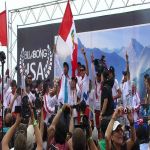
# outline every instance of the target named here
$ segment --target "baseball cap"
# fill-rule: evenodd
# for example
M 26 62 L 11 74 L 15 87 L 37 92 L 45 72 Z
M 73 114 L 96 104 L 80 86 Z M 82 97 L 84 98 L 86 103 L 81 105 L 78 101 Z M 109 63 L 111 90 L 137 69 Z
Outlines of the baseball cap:
M 121 125 L 119 121 L 115 121 L 113 126 L 113 130 L 111 131 L 115 131 L 119 125 L 120 127 Z

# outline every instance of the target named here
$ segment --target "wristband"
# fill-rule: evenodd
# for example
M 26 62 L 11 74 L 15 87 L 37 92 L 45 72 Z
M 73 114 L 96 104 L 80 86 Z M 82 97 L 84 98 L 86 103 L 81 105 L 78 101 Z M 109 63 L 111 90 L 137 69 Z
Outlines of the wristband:
M 92 137 L 89 137 L 88 140 L 88 142 L 93 140 Z
M 37 120 L 34 120 L 33 124 L 33 128 L 34 127 L 38 125 Z

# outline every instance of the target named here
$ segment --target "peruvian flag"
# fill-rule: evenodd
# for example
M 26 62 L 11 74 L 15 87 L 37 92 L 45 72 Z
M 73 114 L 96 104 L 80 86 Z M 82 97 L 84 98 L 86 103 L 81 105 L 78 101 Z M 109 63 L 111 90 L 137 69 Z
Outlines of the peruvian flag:
M 0 42 L 2 46 L 7 46 L 7 25 L 6 21 L 7 23 L 6 18 L 6 10 L 4 10 L 4 11 L 0 13 Z
M 64 14 L 62 22 L 59 28 L 58 37 L 56 45 L 56 51 L 57 55 L 62 57 L 66 57 L 71 55 L 72 72 L 72 77 L 76 76 L 75 75 L 75 73 L 77 66 L 77 52 L 78 50 L 77 37 L 75 25 L 73 18 L 73 17 L 70 5 L 69 0 L 66 7 L 65 14 Z

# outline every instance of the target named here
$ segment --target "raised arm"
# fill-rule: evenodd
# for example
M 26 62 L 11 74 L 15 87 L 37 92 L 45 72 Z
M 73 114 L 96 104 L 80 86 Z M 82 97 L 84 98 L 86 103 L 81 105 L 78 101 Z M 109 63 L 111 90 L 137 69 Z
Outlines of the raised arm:
M 127 142 L 127 149 L 132 149 L 132 145 L 133 147 L 135 140 L 136 142 L 136 134 L 134 126 L 134 121 L 133 116 L 131 111 L 128 111 L 127 117 L 129 121 L 131 132 L 130 138 Z
M 87 77 L 89 75 L 89 71 L 88 62 L 85 51 L 84 52 L 84 48 L 81 49 L 81 50 L 83 54 L 85 60 L 86 66 L 86 71 Z
M 92 77 L 92 86 L 94 89 L 95 85 L 95 80 L 96 78 L 95 77 L 96 73 L 95 72 L 94 59 L 93 52 L 91 55 L 91 63 Z
M 5 135 L 2 141 L 2 150 L 9 150 L 9 143 L 16 130 L 16 129 L 19 125 L 21 120 L 20 115 L 21 114 L 17 114 L 16 122 L 15 123 L 8 131 Z
M 120 115 L 121 115 L 123 108 L 122 107 L 119 107 L 115 110 L 114 114 L 113 114 L 111 119 L 107 127 L 105 134 L 106 144 L 107 142 L 106 146 L 106 150 L 110 150 L 111 148 L 111 136 L 113 128 L 114 123 L 119 116 Z
M 62 108 L 58 111 L 52 122 L 52 123 L 48 129 L 48 140 L 51 141 L 55 134 L 55 128 L 58 123 L 63 112 L 67 106 L 67 105 L 64 104 Z
M 126 66 L 127 76 L 127 80 L 130 80 L 130 75 L 129 64 L 128 55 L 126 51 Z
M 30 105 L 31 117 L 32 124 L 34 128 L 35 137 L 37 146 L 37 150 L 42 150 L 43 146 L 42 138 L 38 125 L 37 120 L 35 120 L 33 109 L 32 110 Z

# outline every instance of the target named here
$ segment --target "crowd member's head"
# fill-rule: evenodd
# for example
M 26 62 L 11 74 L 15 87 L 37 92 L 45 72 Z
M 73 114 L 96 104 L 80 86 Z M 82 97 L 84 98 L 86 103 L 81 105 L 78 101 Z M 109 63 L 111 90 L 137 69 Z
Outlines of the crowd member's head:
M 11 127 L 13 123 L 13 118 L 11 113 L 6 113 L 4 120 L 5 124 L 5 127 Z
M 29 73 L 26 78 L 26 80 L 27 84 L 31 85 L 32 83 L 32 75 L 33 74 Z
M 103 76 L 103 82 L 104 86 L 106 83 L 108 85 L 109 84 L 108 80 L 109 82 L 109 74 L 108 70 L 104 70 L 102 74 Z
M 73 133 L 72 138 L 72 144 L 73 150 L 86 150 L 86 136 L 82 129 L 80 128 L 76 128 Z
M 17 88 L 17 85 L 15 80 L 12 80 L 11 85 L 12 94 L 13 93 L 15 93 Z
M 68 75 L 69 70 L 69 66 L 67 62 L 64 62 L 63 65 L 63 71 L 65 75 Z
M 43 84 L 42 80 L 37 80 L 36 85 L 38 91 L 42 91 L 43 89 Z
M 140 144 L 147 143 L 149 142 L 149 132 L 143 125 L 139 125 L 139 126 L 136 131 L 136 135 L 138 140 Z
M 85 77 L 86 71 L 85 65 L 81 65 L 80 70 L 80 75 L 83 79 L 84 75 Z
M 72 77 L 71 84 L 71 88 L 72 90 L 76 89 L 77 78 L 76 77 Z
M 63 121 L 59 121 L 59 122 L 56 126 L 56 130 L 54 138 L 56 143 L 59 144 L 65 144 L 67 135 L 67 129 L 66 125 Z
M 110 66 L 109 71 L 109 78 L 115 78 L 115 70 L 113 66 Z
M 127 82 L 127 71 L 124 71 L 122 72 L 123 76 L 123 82 L 122 80 L 123 84 L 125 82 Z
M 49 92 L 50 87 L 49 86 L 48 82 L 44 82 L 43 87 L 43 95 L 46 94 L 50 93 Z
M 150 77 L 148 77 L 147 82 L 147 88 L 150 93 Z
M 148 84 L 147 80 L 148 82 L 149 74 L 145 74 L 144 77 L 144 82 L 146 88 Z
M 27 150 L 27 129 L 26 125 L 22 124 L 20 124 L 18 128 L 18 129 L 15 134 L 14 149 L 17 150 Z
M 97 74 L 96 75 L 98 76 L 96 76 L 97 82 L 101 82 L 101 72 L 97 72 Z
M 111 135 L 111 139 L 114 145 L 122 145 L 124 141 L 124 134 L 121 124 L 117 121 L 115 121 L 113 127 L 112 134 Z
M 77 73 L 79 77 L 80 75 L 80 71 L 81 63 L 79 61 L 77 64 Z

